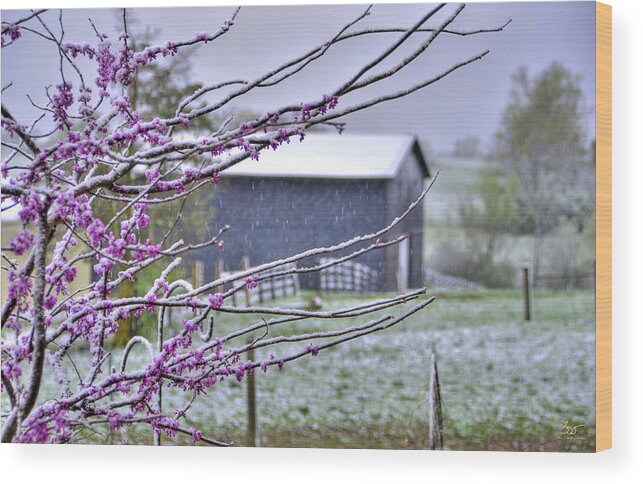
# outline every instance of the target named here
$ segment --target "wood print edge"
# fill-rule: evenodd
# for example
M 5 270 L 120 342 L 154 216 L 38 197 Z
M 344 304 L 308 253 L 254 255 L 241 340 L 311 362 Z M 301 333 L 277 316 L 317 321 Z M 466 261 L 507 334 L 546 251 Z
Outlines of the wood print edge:
M 596 2 L 596 9 L 596 452 L 612 448 L 612 264 L 612 138 L 612 6 Z

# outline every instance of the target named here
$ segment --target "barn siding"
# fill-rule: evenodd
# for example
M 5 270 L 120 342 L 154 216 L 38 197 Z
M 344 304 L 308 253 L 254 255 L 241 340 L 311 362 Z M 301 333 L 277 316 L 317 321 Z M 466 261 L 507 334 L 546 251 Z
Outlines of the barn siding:
M 237 269 L 243 256 L 249 256 L 252 265 L 283 258 L 314 247 L 333 245 L 356 236 L 373 232 L 383 227 L 406 210 L 421 192 L 424 185 L 424 174 L 419 165 L 416 151 L 411 151 L 400 167 L 398 175 L 395 179 L 367 180 L 284 178 L 263 178 L 247 176 L 224 176 L 219 184 L 211 193 L 205 216 L 211 233 L 215 233 L 225 224 L 232 226 L 225 236 L 225 251 L 214 248 L 197 252 L 195 257 L 204 261 L 207 280 L 212 278 L 216 258 L 223 258 L 225 270 Z M 420 205 L 396 230 L 383 238 L 387 240 L 403 233 L 410 234 L 411 258 L 409 280 L 411 288 L 423 285 L 423 211 Z M 394 247 L 370 252 L 357 259 L 381 274 L 378 290 L 396 291 L 397 287 L 398 248 Z M 312 274 L 301 277 L 302 288 L 317 288 L 317 274 Z M 305 261 L 306 266 L 318 260 Z M 336 254 L 343 255 L 351 251 Z
M 369 233 L 382 227 L 386 222 L 386 182 L 382 180 L 341 180 L 234 177 L 224 177 L 213 192 L 211 204 L 213 212 L 212 233 L 227 223 L 231 227 L 225 236 L 225 252 L 214 249 L 196 255 L 205 261 L 206 274 L 211 277 L 214 270 L 214 258 L 223 257 L 225 269 L 238 268 L 242 256 L 248 255 L 253 265 L 289 256 L 313 247 L 332 245 L 362 234 Z M 359 261 L 383 272 L 385 260 L 383 251 L 374 251 L 360 257 Z M 302 277 L 302 287 L 310 288 L 316 287 L 316 275 Z
M 396 178 L 389 182 L 387 188 L 387 204 L 388 210 L 387 219 L 392 220 L 401 214 L 418 198 L 424 187 L 424 174 L 419 165 L 416 153 L 410 152 L 402 164 Z M 424 222 L 423 205 L 421 203 L 388 237 L 406 234 L 410 235 L 410 258 L 409 281 L 410 287 L 421 287 L 423 283 L 423 237 L 424 233 L 423 226 Z M 386 258 L 387 272 L 394 276 L 388 279 L 387 290 L 397 290 L 398 247 L 394 246 L 387 249 Z

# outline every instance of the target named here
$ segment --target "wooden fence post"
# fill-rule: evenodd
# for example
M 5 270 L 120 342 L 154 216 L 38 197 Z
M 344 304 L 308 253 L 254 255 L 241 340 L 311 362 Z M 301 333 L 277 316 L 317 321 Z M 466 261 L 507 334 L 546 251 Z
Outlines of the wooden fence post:
M 532 285 L 530 265 L 527 263 L 522 264 L 523 278 L 523 290 L 524 308 L 525 314 L 524 312 L 525 321 L 531 321 L 532 317 L 532 304 L 531 300 L 532 296 Z
M 214 274 L 214 280 L 221 278 L 221 276 L 224 271 L 223 258 L 218 258 L 215 263 Z M 223 286 L 221 286 L 216 288 L 215 289 L 216 292 L 223 292 Z
M 443 449 L 443 424 L 440 388 L 436 357 L 435 352 L 432 352 L 430 366 L 429 391 L 429 448 L 432 450 Z
M 270 299 L 273 300 L 277 299 L 275 283 L 275 279 L 273 278 L 271 278 L 270 280 L 269 278 L 270 295 Z
M 192 284 L 194 288 L 202 286 L 204 281 L 204 277 L 203 262 L 199 260 L 196 260 L 193 267 L 192 276 Z
M 257 415 L 257 410 L 256 408 L 257 404 L 256 387 L 255 374 L 254 369 L 247 377 L 247 409 L 248 417 L 247 440 L 247 446 L 252 447 L 259 447 Z M 247 353 L 249 361 L 254 361 L 254 348 L 251 348 Z M 250 343 L 254 340 L 249 337 L 248 342 Z
M 247 439 L 247 446 L 252 447 L 259 447 L 256 403 L 256 384 L 254 371 L 247 376 L 247 414 L 248 418 Z M 242 271 L 247 271 L 250 267 L 249 257 L 243 256 L 241 263 L 241 267 Z M 247 307 L 251 306 L 251 292 L 250 288 L 246 286 L 245 290 L 246 302 Z M 247 357 L 248 361 L 254 361 L 255 355 L 255 351 L 252 346 L 247 352 Z M 247 343 L 252 343 L 253 339 L 251 336 Z

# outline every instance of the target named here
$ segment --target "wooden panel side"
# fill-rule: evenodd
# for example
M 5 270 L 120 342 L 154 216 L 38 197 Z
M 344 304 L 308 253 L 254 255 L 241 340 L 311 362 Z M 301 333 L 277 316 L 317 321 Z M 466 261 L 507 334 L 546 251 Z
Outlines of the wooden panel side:
M 612 261 L 612 125 L 612 13 L 611 6 L 596 2 L 596 225 L 596 407 L 596 451 L 612 448 Z

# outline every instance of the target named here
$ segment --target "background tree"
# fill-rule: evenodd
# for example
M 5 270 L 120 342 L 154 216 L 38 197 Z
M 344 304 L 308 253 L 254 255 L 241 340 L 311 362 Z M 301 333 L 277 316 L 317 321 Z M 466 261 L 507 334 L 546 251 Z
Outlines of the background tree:
M 203 83 L 194 80 L 192 65 L 190 58 L 197 47 L 191 46 L 181 50 L 172 56 L 165 57 L 157 62 L 140 66 L 133 75 L 130 84 L 127 88 L 127 97 L 132 110 L 139 113 L 144 119 L 165 119 L 173 117 L 180 102 L 203 87 Z M 207 206 L 203 199 L 192 196 L 162 204 L 156 204 L 148 207 L 148 215 L 152 221 L 143 232 L 154 241 L 169 231 L 168 239 L 172 243 L 182 237 L 197 241 L 203 238 L 207 233 L 207 229 L 202 222 L 212 208 Z M 154 314 L 144 314 L 140 317 L 131 316 L 121 321 L 118 332 L 111 342 L 116 346 L 124 346 L 136 333 L 151 336 L 150 332 L 155 319 Z M 150 28 L 140 29 L 141 20 L 129 14 L 127 18 L 129 47 L 134 51 L 143 51 L 154 45 L 153 39 L 159 37 L 159 32 Z M 150 268 L 140 271 L 138 277 L 139 284 L 121 285 L 116 289 L 114 296 L 119 297 L 143 296 L 156 277 L 154 269 Z M 221 115 L 196 118 L 190 126 L 190 132 L 203 134 L 216 131 L 216 127 L 224 123 Z M 105 200 L 94 209 L 100 217 L 113 217 L 119 212 L 119 202 Z M 143 171 L 131 171 L 126 177 L 132 182 L 143 183 L 145 179 Z M 179 268 L 173 275 L 172 281 L 187 276 L 186 270 Z M 192 105 L 192 109 L 198 109 L 207 106 L 204 100 L 196 100 Z M 241 121 L 254 118 L 250 113 L 240 113 Z M 117 17 L 117 29 L 121 27 L 122 16 L 120 13 Z M 181 218 L 177 220 L 172 215 L 180 212 Z M 178 128 L 175 132 L 180 133 L 182 128 Z
M 481 158 L 483 154 L 482 146 L 480 138 L 476 136 L 470 136 L 456 140 L 452 149 L 451 155 L 455 157 L 463 158 L 476 159 Z
M 474 189 L 475 197 L 470 196 L 461 202 L 458 212 L 459 237 L 455 240 L 450 236 L 439 244 L 438 249 L 431 259 L 431 265 L 440 272 L 477 282 L 487 287 L 509 287 L 515 278 L 516 271 L 511 263 L 501 258 L 509 243 L 509 236 L 521 222 L 516 207 L 517 188 L 514 181 L 503 176 L 496 171 L 481 174 Z
M 518 188 L 512 180 L 503 180 L 497 172 L 482 175 L 478 183 L 478 192 L 481 198 L 477 201 L 469 200 L 460 207 L 460 220 L 465 240 L 465 259 L 470 263 L 471 273 L 466 278 L 480 282 L 488 287 L 505 287 L 511 284 L 514 272 L 512 267 L 497 261 L 507 243 L 507 234 L 511 232 L 517 222 L 515 201 Z
M 533 262 L 534 273 L 537 277 L 544 236 L 558 224 L 560 217 L 567 215 L 567 207 L 578 205 L 570 202 L 579 195 L 575 189 L 578 179 L 578 174 L 587 157 L 585 146 L 585 132 L 582 121 L 583 99 L 578 77 L 557 62 L 535 77 L 530 77 L 525 68 L 519 69 L 514 76 L 511 97 L 502 118 L 501 127 L 496 136 L 495 157 L 503 163 L 517 182 L 517 208 L 529 217 L 530 232 L 534 235 Z

